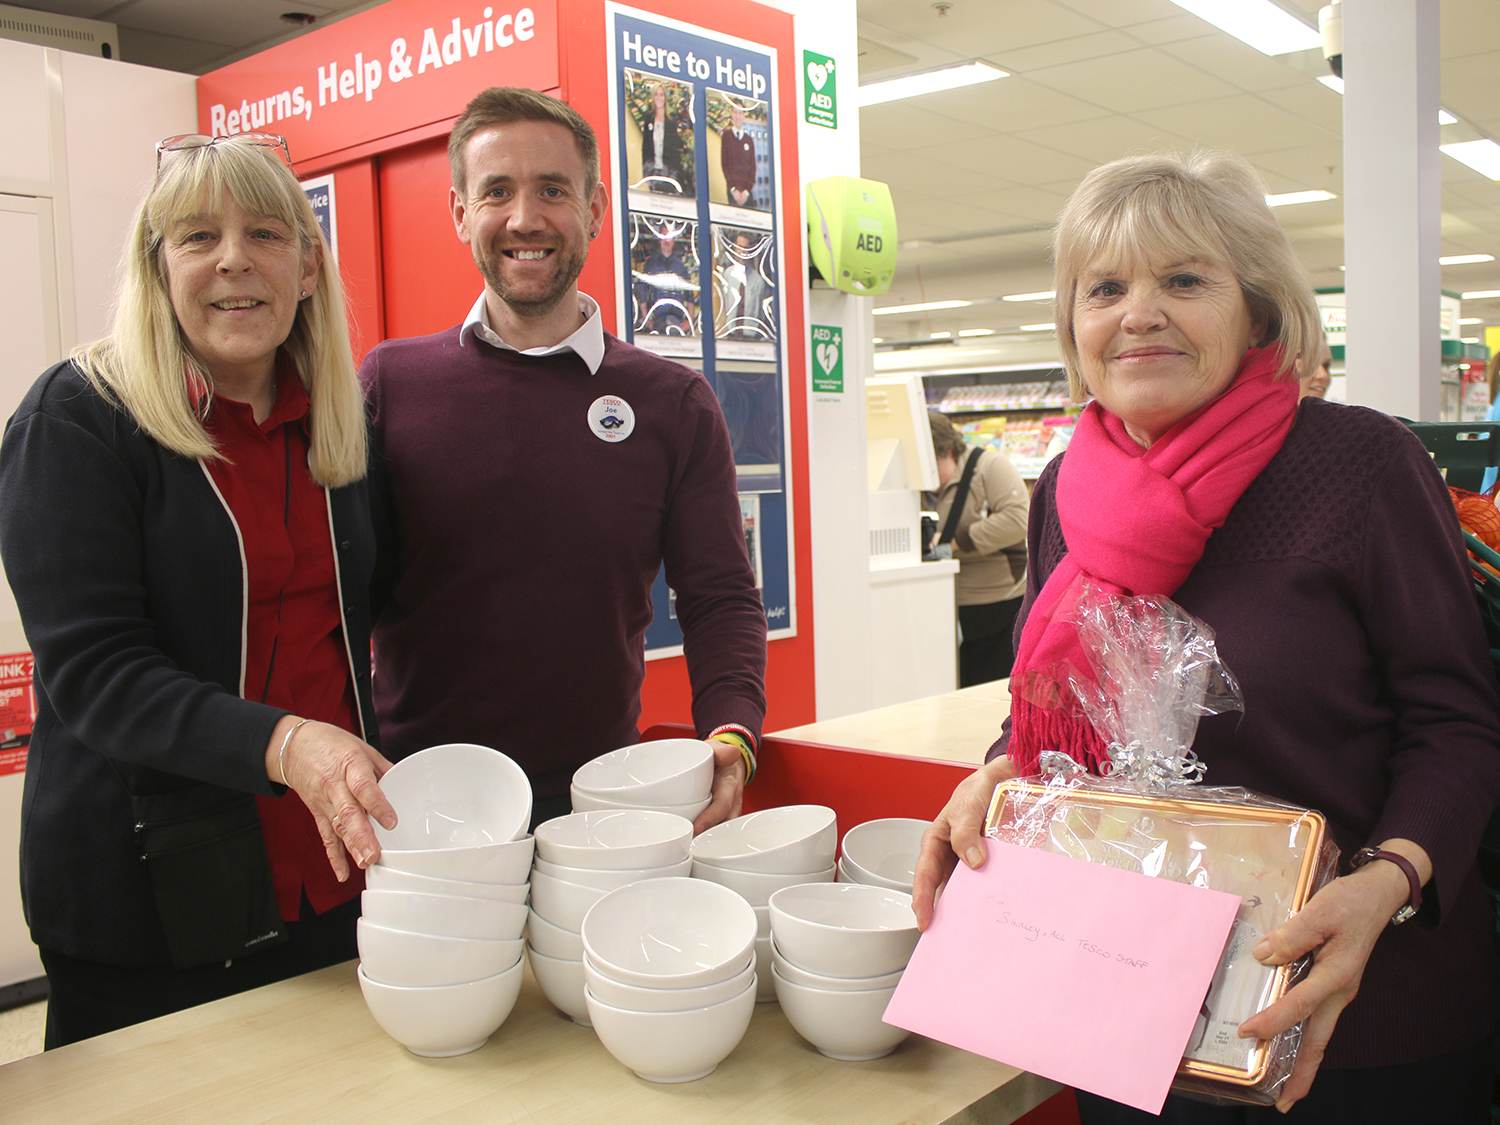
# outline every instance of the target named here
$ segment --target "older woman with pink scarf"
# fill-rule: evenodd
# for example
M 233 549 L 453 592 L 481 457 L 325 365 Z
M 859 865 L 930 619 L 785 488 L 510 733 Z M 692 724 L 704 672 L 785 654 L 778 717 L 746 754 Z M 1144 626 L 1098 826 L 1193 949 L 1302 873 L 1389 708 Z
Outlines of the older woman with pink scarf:
M 1088 175 L 1062 212 L 1055 236 L 1057 332 L 1075 398 L 1091 397 L 1066 453 L 1049 464 L 1034 490 L 1028 539 L 1028 587 L 1020 615 L 1012 716 L 985 764 L 965 781 L 925 835 L 914 899 L 924 929 L 940 884 L 958 861 L 984 863 L 983 817 L 997 782 L 1036 773 L 1039 753 L 1059 748 L 1098 773 L 1108 750 L 1071 701 L 1066 669 L 1088 667 L 1067 611 L 1085 581 L 1118 594 L 1166 595 L 1215 629 L 1220 656 L 1241 681 L 1246 711 L 1203 719 L 1194 746 L 1212 784 L 1238 786 L 1322 811 L 1345 858 L 1342 875 L 1253 951 L 1267 965 L 1313 955 L 1313 971 L 1286 996 L 1242 1024 L 1241 1035 L 1265 1038 L 1305 1020 L 1300 1056 L 1274 1107 L 1220 1107 L 1169 1097 L 1162 1120 L 1228 1124 L 1282 1119 L 1327 1123 L 1488 1122 L 1493 1001 L 1492 915 L 1474 862 L 1479 836 L 1500 795 L 1500 703 L 1453 507 L 1429 456 L 1400 422 L 1366 409 L 1299 399 L 1299 369 L 1317 361 L 1322 335 L 1311 290 L 1250 166 L 1236 156 L 1214 153 L 1118 160 Z M 1080 1093 L 1084 1124 L 1154 1120 L 1136 1110 Z

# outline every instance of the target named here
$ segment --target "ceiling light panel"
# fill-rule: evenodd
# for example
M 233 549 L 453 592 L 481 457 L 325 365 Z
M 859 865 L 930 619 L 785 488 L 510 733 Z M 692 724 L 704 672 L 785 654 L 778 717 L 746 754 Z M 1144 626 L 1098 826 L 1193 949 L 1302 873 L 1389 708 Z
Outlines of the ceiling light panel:
M 1269 207 L 1276 207 L 1328 200 L 1336 198 L 1335 193 L 1319 190 L 1312 190 L 1268 195 L 1264 199 Z
M 1483 139 L 1439 146 L 1443 152 L 1492 180 L 1500 181 L 1500 146 L 1490 139 Z
M 1006 295 L 1002 296 L 1002 300 L 1010 302 L 1025 302 L 1051 300 L 1056 296 L 1054 291 L 1026 293 Z
M 1466 254 L 1439 257 L 1439 266 L 1449 266 L 1490 262 L 1495 260 L 1495 256 L 1488 254 Z
M 1276 55 L 1322 47 L 1321 33 L 1268 0 L 1172 0 L 1180 7 L 1196 15 L 1266 55 Z
M 968 307 L 973 302 L 965 300 L 952 300 L 883 307 L 874 309 L 872 314 L 877 316 L 955 308 Z
M 863 107 L 945 90 L 955 89 L 1008 77 L 1008 72 L 978 61 L 864 85 L 857 88 L 856 105 Z

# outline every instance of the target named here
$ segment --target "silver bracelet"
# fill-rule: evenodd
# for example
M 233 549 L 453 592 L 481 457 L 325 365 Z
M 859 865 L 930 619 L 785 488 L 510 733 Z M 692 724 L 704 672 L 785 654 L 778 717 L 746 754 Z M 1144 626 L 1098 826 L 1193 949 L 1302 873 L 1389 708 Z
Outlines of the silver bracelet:
M 284 768 L 284 755 L 293 736 L 302 726 L 314 720 L 304 718 L 295 723 L 285 735 L 278 754 L 278 769 L 281 775 L 281 781 L 284 786 L 290 787 L 287 781 Z

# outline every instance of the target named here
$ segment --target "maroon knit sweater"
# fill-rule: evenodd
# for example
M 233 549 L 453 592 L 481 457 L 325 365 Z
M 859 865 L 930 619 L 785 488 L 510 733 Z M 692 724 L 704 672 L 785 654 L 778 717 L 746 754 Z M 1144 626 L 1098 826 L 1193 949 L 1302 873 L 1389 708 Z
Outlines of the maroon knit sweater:
M 1241 682 L 1246 711 L 1203 719 L 1194 747 L 1208 767 L 1207 785 L 1240 786 L 1324 812 L 1343 855 L 1397 836 L 1423 845 L 1435 865 L 1419 917 L 1381 934 L 1356 998 L 1344 1011 L 1326 1054 L 1328 1068 L 1368 1067 L 1413 1061 L 1473 1045 L 1489 1033 L 1493 1017 L 1492 913 L 1474 863 L 1479 836 L 1500 795 L 1500 703 L 1452 504 L 1428 454 L 1406 428 L 1383 413 L 1306 399 L 1282 449 L 1240 498 L 1173 600 L 1215 628 L 1219 654 Z M 1028 588 L 1017 626 L 1018 636 L 1038 590 L 1066 550 L 1055 509 L 1056 460 L 1037 482 L 1031 510 Z M 1003 752 L 1008 733 L 990 754 Z
M 590 758 L 636 741 L 644 667 L 643 636 L 652 614 L 650 588 L 663 563 L 676 603 L 693 690 L 693 718 L 701 736 L 724 723 L 740 724 L 758 736 L 764 711 L 765 618 L 745 549 L 730 440 L 716 399 L 703 376 L 606 335 L 606 355 L 595 374 L 571 351 L 537 358 L 460 339 L 456 328 L 432 336 L 383 342 L 361 367 L 399 540 L 397 578 L 375 630 L 375 705 L 387 754 L 395 758 L 439 742 L 474 742 L 500 749 L 526 768 L 538 798 L 566 795 L 573 770 Z M 605 394 L 625 399 L 635 413 L 634 431 L 622 441 L 601 441 L 587 422 L 591 403 Z

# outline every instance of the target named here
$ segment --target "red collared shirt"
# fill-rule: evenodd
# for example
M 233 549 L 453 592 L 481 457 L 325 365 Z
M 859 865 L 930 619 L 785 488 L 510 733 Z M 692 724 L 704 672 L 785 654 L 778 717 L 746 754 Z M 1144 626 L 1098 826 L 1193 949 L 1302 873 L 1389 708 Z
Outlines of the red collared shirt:
M 256 424 L 251 405 L 215 396 L 204 426 L 227 459 L 209 462 L 209 472 L 238 524 L 248 572 L 249 596 L 244 696 L 359 734 L 342 625 L 328 508 L 324 490 L 313 481 L 308 466 L 307 395 L 293 365 L 283 357 L 277 363 L 277 397 L 266 420 Z M 312 817 L 295 791 L 278 798 L 257 797 L 278 907 L 284 921 L 297 919 L 303 891 L 319 914 L 350 899 L 363 888 L 363 875 L 356 868 L 347 884 L 336 882 Z

